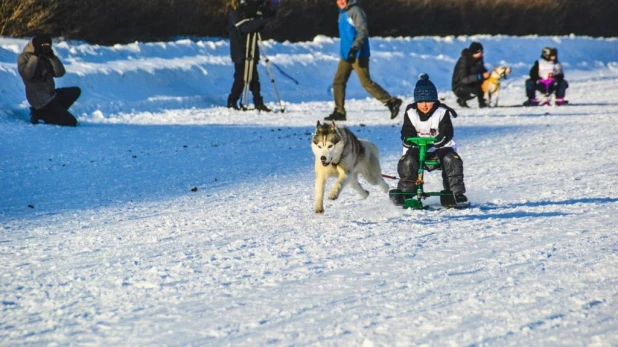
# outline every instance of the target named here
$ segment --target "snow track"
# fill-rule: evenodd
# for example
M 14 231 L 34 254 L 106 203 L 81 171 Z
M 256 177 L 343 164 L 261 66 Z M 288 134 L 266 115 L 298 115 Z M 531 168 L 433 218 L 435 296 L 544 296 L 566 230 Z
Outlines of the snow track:
M 614 71 L 600 69 L 567 73 L 571 86 L 567 94 L 573 105 L 562 107 L 477 109 L 462 110 L 454 122 L 460 153 L 464 160 L 467 190 L 473 206 L 465 210 L 413 211 L 393 207 L 384 193 L 362 181 L 371 194 L 363 201 L 347 186 L 337 201 L 326 200 L 324 215 L 313 214 L 313 158 L 308 142 L 316 122 L 333 109 L 329 102 L 311 101 L 289 104 L 285 114 L 239 113 L 216 107 L 186 107 L 107 114 L 101 120 L 85 115 L 76 129 L 31 125 L 11 117 L 0 122 L 0 345 L 247 345 L 363 345 L 457 345 L 476 346 L 569 345 L 618 346 L 618 236 L 616 232 L 618 201 L 617 99 L 618 77 Z M 372 99 L 348 101 L 349 126 L 360 137 L 371 139 L 380 149 L 384 173 L 395 173 L 401 151 L 399 139 L 401 116 L 391 122 L 384 107 Z M 522 102 L 523 84 L 519 80 L 509 83 L 500 101 L 506 106 Z M 439 173 L 427 175 L 428 188 L 440 187 Z

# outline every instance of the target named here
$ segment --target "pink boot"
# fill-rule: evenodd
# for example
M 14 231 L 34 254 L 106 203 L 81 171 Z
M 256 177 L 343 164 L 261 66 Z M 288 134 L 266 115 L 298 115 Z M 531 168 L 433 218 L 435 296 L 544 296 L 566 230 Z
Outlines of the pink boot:
M 568 102 L 568 101 L 563 98 L 557 98 L 555 101 L 556 106 L 561 106 L 569 103 Z

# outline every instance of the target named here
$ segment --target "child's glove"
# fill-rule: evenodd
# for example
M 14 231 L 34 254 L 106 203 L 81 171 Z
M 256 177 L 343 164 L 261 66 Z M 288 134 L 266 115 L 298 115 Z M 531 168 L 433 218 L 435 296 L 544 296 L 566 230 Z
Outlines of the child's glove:
M 414 142 L 409 141 L 406 139 L 404 139 L 403 142 L 403 146 L 406 148 L 416 147 L 416 144 L 412 143 Z

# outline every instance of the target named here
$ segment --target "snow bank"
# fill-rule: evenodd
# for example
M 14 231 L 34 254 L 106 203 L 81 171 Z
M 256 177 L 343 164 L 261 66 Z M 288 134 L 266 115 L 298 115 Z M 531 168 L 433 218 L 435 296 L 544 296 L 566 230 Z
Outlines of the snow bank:
M 80 42 L 55 42 L 55 50 L 66 66 L 68 72 L 66 76 L 57 80 L 58 87 L 76 85 L 83 89 L 83 95 L 73 109 L 81 121 L 105 118 L 112 114 L 137 110 L 158 112 L 167 109 L 223 106 L 231 85 L 233 69 L 229 56 L 229 45 L 226 40 L 206 39 L 201 41 L 181 40 L 173 42 L 139 43 L 107 47 L 90 45 Z M 427 72 L 442 94 L 449 94 L 452 69 L 462 49 L 475 39 L 485 45 L 485 60 L 488 66 L 507 65 L 513 68 L 512 82 L 520 83 L 544 46 L 553 46 L 559 48 L 559 57 L 565 67 L 567 76 L 575 70 L 610 69 L 615 70 L 618 59 L 618 40 L 614 38 L 602 39 L 583 37 L 539 37 L 481 36 L 459 37 L 384 38 L 372 38 L 371 72 L 373 79 L 394 95 L 410 95 L 419 73 Z M 296 43 L 265 41 L 264 47 L 271 60 L 271 68 L 282 99 L 287 102 L 331 101 L 331 83 L 338 60 L 338 39 L 318 36 L 311 42 Z M 0 38 L 0 103 L 3 113 L 22 112 L 27 106 L 21 81 L 17 72 L 16 59 L 27 40 Z M 264 62 L 259 66 L 263 93 L 267 101 L 276 102 Z M 366 98 L 366 93 L 353 75 L 350 81 L 347 93 L 348 98 Z

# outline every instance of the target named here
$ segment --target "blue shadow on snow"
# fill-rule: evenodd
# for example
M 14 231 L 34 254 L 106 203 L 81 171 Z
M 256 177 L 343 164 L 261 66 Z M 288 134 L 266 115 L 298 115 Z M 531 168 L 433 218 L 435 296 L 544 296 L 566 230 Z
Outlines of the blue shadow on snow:
M 267 180 L 289 181 L 298 186 L 305 186 L 313 194 L 313 156 L 310 146 L 310 138 L 316 124 L 312 122 L 305 127 L 246 125 L 140 125 L 83 123 L 76 128 L 36 125 L 16 121 L 2 126 L 12 128 L 10 135 L 0 139 L 0 147 L 9 149 L 0 153 L 0 171 L 3 177 L 0 198 L 0 221 L 37 218 L 70 211 L 90 210 L 108 206 L 123 206 L 136 202 L 169 200 L 180 196 L 234 192 L 240 201 L 248 189 Z M 369 139 L 380 148 L 382 167 L 385 173 L 394 172 L 401 153 L 400 125 L 363 126 L 349 125 L 358 137 Z M 468 127 L 458 129 L 458 139 L 463 146 L 474 138 L 481 128 Z M 487 138 L 513 132 L 513 127 L 481 127 Z M 197 187 L 199 193 L 191 192 L 192 187 Z

